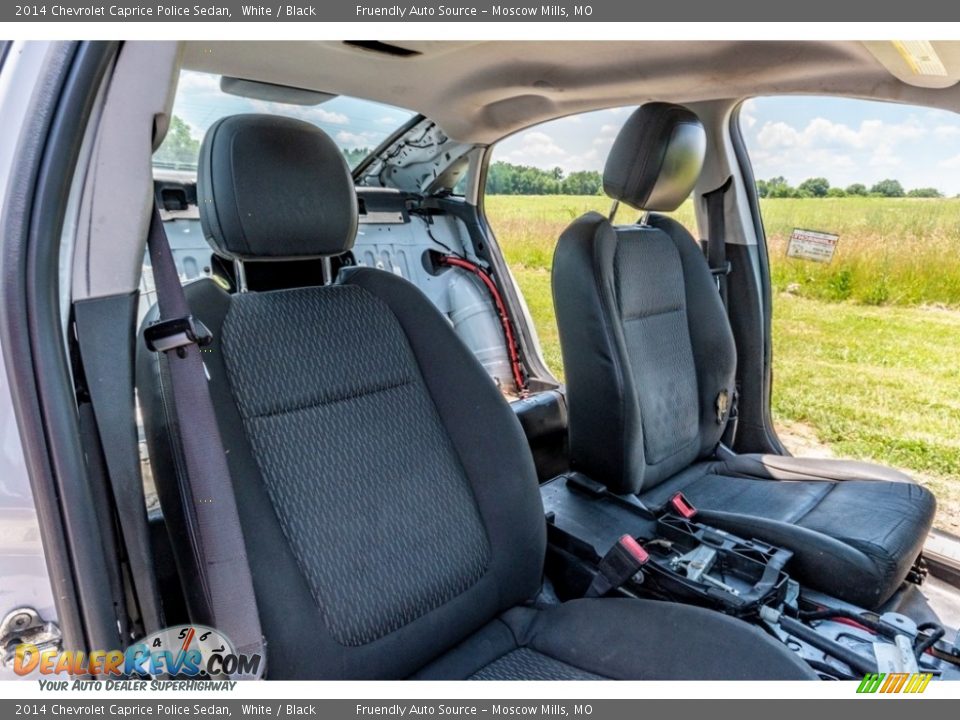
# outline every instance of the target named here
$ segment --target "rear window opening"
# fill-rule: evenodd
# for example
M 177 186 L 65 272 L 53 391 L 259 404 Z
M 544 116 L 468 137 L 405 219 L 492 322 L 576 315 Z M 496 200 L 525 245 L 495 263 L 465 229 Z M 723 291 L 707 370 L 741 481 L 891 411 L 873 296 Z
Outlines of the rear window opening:
M 444 201 L 390 188 L 358 187 L 359 226 L 353 251 L 334 261 L 334 269 L 351 264 L 379 268 L 413 282 L 446 317 L 506 397 L 516 399 L 525 395 L 526 375 L 521 362 L 514 321 L 488 259 L 480 256 L 485 243 L 475 243 L 465 221 L 444 209 Z M 206 130 L 220 118 L 239 113 L 265 113 L 297 118 L 317 125 L 335 140 L 352 170 L 377 160 L 371 154 L 386 141 L 403 142 L 401 131 L 415 121 L 413 112 L 356 98 L 336 96 L 310 107 L 241 96 L 223 91 L 218 76 L 188 71 L 182 71 L 169 132 L 154 156 L 155 193 L 180 276 L 184 283 L 211 277 L 226 288 L 236 289 L 236 275 L 231 262 L 215 256 L 203 236 L 197 199 L 196 176 L 200 146 Z M 249 290 L 262 290 L 323 283 L 321 261 L 244 263 Z M 141 321 L 156 298 L 148 257 L 144 266 L 139 317 Z M 427 125 L 423 135 L 445 143 L 446 137 Z M 422 143 L 411 147 L 411 155 L 426 152 Z M 393 147 L 391 159 L 401 154 Z M 463 187 L 463 177 L 456 175 L 457 182 Z
M 235 114 L 252 113 L 271 114 L 300 119 L 312 123 L 326 132 L 341 148 L 349 166 L 354 168 L 385 140 L 415 115 L 412 111 L 358 98 L 317 93 L 317 97 L 328 98 L 314 105 L 303 105 L 286 102 L 273 102 L 254 97 L 247 97 L 224 91 L 221 87 L 221 78 L 215 75 L 184 70 L 180 76 L 170 127 L 161 146 L 153 156 L 154 169 L 196 172 L 200 144 L 208 128 L 221 118 Z

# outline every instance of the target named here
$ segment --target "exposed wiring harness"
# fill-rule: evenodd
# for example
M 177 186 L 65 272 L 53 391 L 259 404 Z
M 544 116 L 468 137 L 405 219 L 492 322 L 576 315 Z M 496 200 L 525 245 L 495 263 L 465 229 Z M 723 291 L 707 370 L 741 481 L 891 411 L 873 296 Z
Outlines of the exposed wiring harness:
M 497 286 L 490 274 L 479 265 L 456 254 L 446 254 L 439 257 L 437 261 L 442 265 L 459 268 L 469 271 L 478 277 L 487 289 L 492 298 L 501 324 L 508 353 L 513 377 L 518 393 L 522 396 L 527 395 L 528 389 L 519 354 L 517 344 L 512 325 L 505 303 Z
M 798 619 L 805 621 L 828 620 L 859 628 L 892 640 L 898 634 L 896 629 L 853 612 L 847 610 L 832 608 L 824 608 L 816 611 L 802 611 L 798 613 Z
M 945 629 L 941 626 L 932 622 L 926 622 L 917 626 L 920 633 L 929 633 L 924 637 L 918 633 L 915 640 L 914 651 L 918 658 L 925 652 L 933 649 L 936 644 L 945 634 Z
M 814 611 L 802 611 L 798 613 L 798 618 L 803 621 L 828 620 L 852 626 L 892 640 L 900 633 L 897 629 L 884 623 L 873 620 L 863 615 L 847 610 L 832 608 L 822 608 Z M 944 628 L 934 622 L 926 622 L 917 626 L 918 633 L 914 640 L 914 653 L 919 660 L 924 653 L 932 653 L 934 646 L 945 634 Z
M 489 293 L 493 301 L 502 329 L 511 367 L 511 372 L 519 397 L 526 397 L 529 391 L 519 352 L 518 345 L 507 307 L 497 286 L 490 273 L 477 263 L 470 260 L 462 254 L 457 252 L 446 243 L 438 239 L 432 232 L 433 219 L 428 211 L 411 207 L 407 212 L 422 219 L 428 237 L 433 243 L 445 250 L 447 254 L 439 256 L 436 261 L 441 265 L 458 268 L 469 271 L 478 277 Z

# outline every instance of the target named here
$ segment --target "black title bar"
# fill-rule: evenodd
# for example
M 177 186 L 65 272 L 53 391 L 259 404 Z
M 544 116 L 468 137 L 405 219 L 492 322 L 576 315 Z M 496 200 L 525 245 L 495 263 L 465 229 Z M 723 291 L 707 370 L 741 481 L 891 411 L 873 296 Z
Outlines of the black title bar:
M 823 21 L 828 22 L 946 22 L 960 20 L 960 3 L 931 0 L 808 0 L 804 2 L 773 2 L 767 0 L 686 0 L 682 3 L 652 2 L 648 0 L 595 0 L 581 3 L 543 4 L 531 2 L 492 2 L 481 0 L 398 2 L 367 0 L 293 0 L 289 2 L 230 0 L 65 0 L 51 2 L 50 1 L 3 3 L 0 9 L 0 22 L 307 22 L 311 21 L 334 22 L 653 22 L 779 22 Z

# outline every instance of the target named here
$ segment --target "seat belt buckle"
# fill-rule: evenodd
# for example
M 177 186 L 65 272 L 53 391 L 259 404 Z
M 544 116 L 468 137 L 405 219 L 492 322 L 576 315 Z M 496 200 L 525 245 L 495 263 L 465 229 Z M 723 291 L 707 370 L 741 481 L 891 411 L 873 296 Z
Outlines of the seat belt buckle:
M 602 559 L 598 566 L 598 572 L 587 591 L 586 597 L 600 597 L 617 588 L 633 578 L 637 582 L 643 582 L 642 568 L 649 560 L 649 555 L 636 539 L 629 535 L 624 534 L 618 540 Z
M 171 350 L 178 350 L 190 345 L 205 346 L 210 344 L 213 338 L 211 333 L 203 323 L 191 315 L 183 317 L 159 321 L 151 325 L 144 330 L 144 338 L 147 348 L 153 352 L 167 352 Z
M 698 511 L 685 497 L 682 492 L 677 492 L 669 501 L 670 508 L 678 515 L 685 519 L 689 520 L 696 516 Z

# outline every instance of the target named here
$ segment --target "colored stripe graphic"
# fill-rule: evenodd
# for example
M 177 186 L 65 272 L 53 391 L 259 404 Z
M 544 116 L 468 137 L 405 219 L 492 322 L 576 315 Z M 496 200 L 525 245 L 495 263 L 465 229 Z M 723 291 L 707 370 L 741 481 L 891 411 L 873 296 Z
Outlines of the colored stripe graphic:
M 886 674 L 868 673 L 864 677 L 860 685 L 857 690 L 857 693 L 864 693 L 871 694 L 877 692 Z
M 879 693 L 884 694 L 894 694 L 903 693 L 916 694 L 923 693 L 934 675 L 928 673 L 868 673 L 864 677 L 857 689 L 856 693 L 867 694 Z

